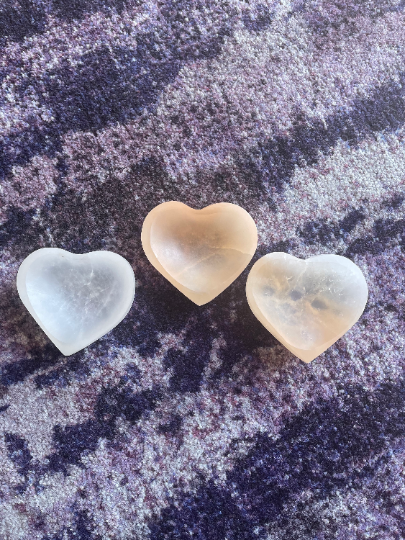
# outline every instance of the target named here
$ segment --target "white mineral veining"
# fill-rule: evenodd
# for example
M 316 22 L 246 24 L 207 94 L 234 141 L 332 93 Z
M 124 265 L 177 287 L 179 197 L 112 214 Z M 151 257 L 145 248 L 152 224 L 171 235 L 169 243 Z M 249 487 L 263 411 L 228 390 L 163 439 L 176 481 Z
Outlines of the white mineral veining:
M 247 280 L 246 291 L 249 304 L 256 317 L 281 343 L 304 362 L 310 362 L 329 347 L 352 327 L 362 314 L 368 298 L 368 288 L 360 268 L 347 258 L 335 255 L 321 255 L 302 260 L 285 253 L 271 253 L 258 260 L 252 268 Z
M 31 253 L 20 266 L 17 277 L 17 288 L 21 299 L 27 309 L 45 333 L 64 355 L 68 356 L 82 349 L 97 340 L 116 326 L 127 314 L 134 300 L 135 288 L 135 280 L 133 271 L 129 263 L 121 256 L 112 252 L 100 251 L 77 255 L 58 248 L 44 248 Z
M 198 305 L 202 305 L 212 300 L 233 282 L 248 265 L 257 247 L 257 229 L 252 217 L 241 207 L 228 203 L 218 203 L 199 210 L 195 210 L 180 202 L 171 201 L 157 206 L 148 214 L 144 222 L 142 232 L 142 245 L 149 260 L 158 271 L 186 296 Z

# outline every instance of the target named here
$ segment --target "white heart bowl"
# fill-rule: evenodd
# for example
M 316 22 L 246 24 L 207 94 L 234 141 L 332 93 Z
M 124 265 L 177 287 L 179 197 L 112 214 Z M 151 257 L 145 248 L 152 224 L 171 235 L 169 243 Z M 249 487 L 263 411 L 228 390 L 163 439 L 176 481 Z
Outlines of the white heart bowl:
M 60 248 L 42 248 L 32 253 L 22 262 L 17 275 L 17 290 L 24 305 L 35 320 L 48 337 L 65 356 L 69 356 L 91 344 L 118 325 L 127 314 L 134 300 L 135 288 L 135 279 L 133 270 L 127 260 L 115 253 L 107 251 L 97 251 L 85 254 L 73 254 Z
M 246 291 L 248 302 L 253 312 L 258 319 L 283 345 L 304 362 L 310 362 L 327 349 L 353 326 L 362 314 L 368 298 L 368 290 L 366 281 L 359 267 L 347 258 L 332 254 L 316 256 L 303 260 L 288 254 L 276 252 L 264 256 L 255 263 L 248 276 Z

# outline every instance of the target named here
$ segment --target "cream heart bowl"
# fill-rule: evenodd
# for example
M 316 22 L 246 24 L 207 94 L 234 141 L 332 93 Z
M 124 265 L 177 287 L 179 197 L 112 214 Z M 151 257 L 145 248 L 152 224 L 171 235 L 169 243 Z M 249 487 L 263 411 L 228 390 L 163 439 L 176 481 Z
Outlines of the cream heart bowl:
M 146 255 L 150 262 L 166 279 L 191 300 L 198 305 L 206 304 L 226 289 L 241 273 L 247 266 L 254 254 L 257 246 L 257 231 L 255 223 L 249 214 L 239 206 L 228 203 L 217 203 L 199 210 L 195 210 L 180 202 L 173 201 L 160 204 L 151 211 L 144 220 L 142 231 L 142 244 Z
M 17 276 L 17 289 L 23 303 L 29 312 L 48 337 L 65 356 L 71 355 L 92 343 L 117 326 L 127 314 L 134 300 L 135 288 L 135 277 L 130 264 L 120 255 L 107 251 L 98 251 L 79 255 L 57 248 L 43 248 L 32 253 L 21 263 Z
M 255 316 L 280 342 L 296 356 L 305 362 L 310 362 L 327 349 L 353 326 L 362 314 L 368 298 L 367 284 L 360 268 L 347 258 L 335 255 L 320 255 L 303 260 L 285 253 L 271 253 L 258 260 L 251 269 L 247 280 L 246 291 L 248 302 Z

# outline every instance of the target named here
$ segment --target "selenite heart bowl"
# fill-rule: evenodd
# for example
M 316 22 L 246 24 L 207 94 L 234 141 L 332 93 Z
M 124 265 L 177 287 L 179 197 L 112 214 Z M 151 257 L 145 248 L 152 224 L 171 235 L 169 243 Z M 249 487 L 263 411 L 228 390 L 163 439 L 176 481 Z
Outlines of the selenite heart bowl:
M 32 253 L 22 262 L 17 275 L 17 289 L 23 303 L 29 312 L 48 337 L 64 355 L 68 356 L 84 348 L 98 339 L 115 327 L 127 314 L 134 300 L 135 288 L 135 279 L 133 270 L 127 260 L 115 253 L 107 251 L 97 251 L 85 254 L 74 254 L 59 248 L 42 248 Z
M 264 256 L 254 264 L 249 274 L 246 286 L 247 299 L 252 311 L 258 319 L 283 345 L 304 362 L 310 362 L 327 349 L 356 323 L 365 308 L 368 296 L 367 283 L 359 267 L 347 258 L 332 254 L 316 256 L 303 260 L 288 254 L 275 252 Z
M 255 223 L 247 211 L 237 205 L 229 203 L 217 203 L 199 210 L 195 210 L 180 202 L 173 201 L 160 204 L 151 211 L 145 219 L 142 231 L 142 243 L 146 256 L 154 267 L 173 285 L 197 305 L 202 305 L 212 300 L 229 286 L 247 266 L 255 252 L 257 245 L 257 231 Z

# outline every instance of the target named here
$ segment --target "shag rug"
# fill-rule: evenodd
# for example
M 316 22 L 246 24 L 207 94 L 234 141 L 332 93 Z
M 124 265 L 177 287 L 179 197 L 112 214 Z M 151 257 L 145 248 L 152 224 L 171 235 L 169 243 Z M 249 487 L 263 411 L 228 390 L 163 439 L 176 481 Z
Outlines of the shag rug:
M 405 538 L 405 62 L 405 1 L 392 0 L 3 0 L 0 9 L 0 248 L 0 540 L 401 540 Z M 311 364 L 305 365 L 286 350 L 256 321 L 247 304 L 244 287 L 249 268 L 218 299 L 198 308 L 168 283 L 147 261 L 140 242 L 141 223 L 155 204 L 175 199 L 196 208 L 223 201 L 239 204 L 252 215 L 259 229 L 259 246 L 253 262 L 269 251 L 285 251 L 301 258 L 331 252 L 351 258 L 364 271 L 371 294 L 364 314 L 350 332 Z M 135 303 L 126 319 L 105 337 L 73 356 L 63 357 L 41 331 L 20 302 L 14 282 L 19 265 L 28 254 L 41 247 L 58 247 L 77 253 L 109 249 L 126 257 L 134 268 L 137 284 Z

